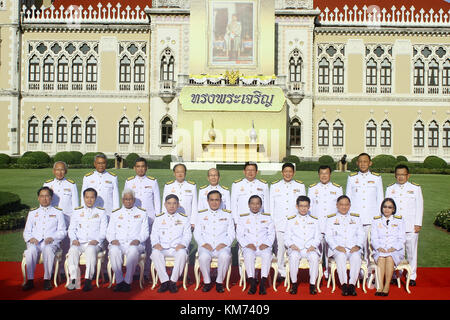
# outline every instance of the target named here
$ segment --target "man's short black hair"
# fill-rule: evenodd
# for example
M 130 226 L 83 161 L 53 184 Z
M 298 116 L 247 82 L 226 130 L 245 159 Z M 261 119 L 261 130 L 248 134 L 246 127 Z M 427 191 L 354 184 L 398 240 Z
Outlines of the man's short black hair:
M 251 201 L 251 200 L 257 198 L 255 199 L 259 199 L 261 206 L 262 204 L 262 200 L 260 196 L 256 195 L 253 195 L 249 198 L 248 203 L 249 205 Z
M 144 162 L 146 167 L 148 167 L 148 165 L 146 159 L 142 157 L 138 157 L 135 161 L 134 165 L 135 167 L 137 163 L 140 162 Z
M 184 169 L 186 173 L 187 171 L 187 170 L 186 166 L 182 163 L 180 163 L 176 164 L 173 168 L 173 172 L 175 172 L 177 166 L 182 166 Z
M 311 202 L 309 197 L 303 195 L 299 196 L 296 200 L 296 202 L 297 206 L 298 206 L 300 202 L 308 202 L 309 206 L 310 205 L 310 201 Z
M 284 163 L 282 167 L 282 171 L 287 167 L 292 168 L 293 171 L 295 171 L 295 167 L 293 163 Z
M 351 204 L 351 202 L 350 198 L 346 195 L 342 195 L 338 197 L 336 202 L 337 204 L 340 200 L 345 199 L 347 199 Z
M 253 165 L 255 167 L 256 171 L 258 171 L 258 167 L 256 163 L 257 162 L 252 162 L 246 161 L 248 162 L 245 162 L 244 166 L 244 170 L 245 170 L 247 166 Z
M 165 202 L 166 202 L 171 199 L 175 199 L 178 203 L 179 201 L 179 199 L 177 195 L 173 194 L 170 194 L 165 197 Z
M 395 169 L 394 173 L 396 173 L 398 169 L 406 169 L 406 170 L 409 175 L 409 170 L 408 166 L 403 164 L 400 164 L 396 166 Z
M 52 189 L 46 186 L 39 188 L 38 192 L 37 190 L 37 195 L 39 196 L 41 192 L 41 191 L 46 190 L 48 191 L 51 197 L 53 197 L 54 193 Z
M 219 194 L 220 199 L 222 199 L 222 194 L 217 190 L 214 190 L 210 191 L 207 195 L 207 200 L 211 199 L 210 198 L 210 195 L 217 194 Z
M 96 199 L 97 197 L 97 191 L 93 188 L 92 187 L 85 189 L 83 192 L 83 198 L 87 192 L 94 192 L 95 196 Z
M 357 158 L 359 160 L 360 157 L 362 156 L 366 156 L 370 159 L 368 160 L 371 161 L 371 156 L 367 153 L 360 153 Z
M 330 166 L 328 165 L 320 165 L 320 167 L 318 168 L 318 172 L 319 174 L 321 169 L 322 170 L 328 169 L 331 175 L 332 170 Z

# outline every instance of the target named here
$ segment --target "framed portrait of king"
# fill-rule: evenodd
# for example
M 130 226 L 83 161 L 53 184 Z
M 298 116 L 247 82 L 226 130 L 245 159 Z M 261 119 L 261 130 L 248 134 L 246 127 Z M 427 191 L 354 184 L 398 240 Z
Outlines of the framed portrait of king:
M 256 38 L 257 14 L 258 1 L 218 1 L 209 1 L 209 63 L 211 67 L 230 66 L 254 66 L 256 62 Z

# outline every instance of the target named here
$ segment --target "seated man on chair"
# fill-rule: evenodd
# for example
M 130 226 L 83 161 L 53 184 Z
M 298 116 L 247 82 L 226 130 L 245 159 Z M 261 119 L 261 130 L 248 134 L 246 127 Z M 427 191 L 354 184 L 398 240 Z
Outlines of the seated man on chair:
M 225 209 L 221 209 L 222 195 L 218 190 L 213 190 L 208 193 L 207 198 L 209 209 L 199 210 L 197 218 L 197 226 L 194 231 L 194 237 L 198 244 L 198 256 L 200 268 L 203 276 L 204 282 L 203 292 L 207 292 L 211 290 L 210 264 L 213 257 L 218 258 L 218 263 L 216 283 L 216 290 L 220 293 L 224 293 L 223 282 L 231 261 L 231 245 L 235 237 L 234 223 L 232 218 L 231 211 Z
M 255 275 L 255 262 L 256 256 L 260 256 L 262 260 L 261 273 L 261 281 L 259 289 L 259 294 L 266 294 L 265 284 L 269 273 L 272 259 L 272 248 L 275 238 L 275 228 L 270 213 L 262 212 L 262 199 L 257 195 L 252 195 L 248 201 L 250 213 L 243 213 L 239 215 L 236 232 L 238 242 L 242 250 L 246 272 L 249 277 L 250 287 L 248 294 L 255 294 L 257 285 Z
M 60 247 L 60 242 L 65 238 L 67 233 L 64 219 L 64 215 L 61 209 L 51 206 L 53 191 L 48 187 L 41 187 L 37 193 L 40 207 L 30 210 L 23 233 L 27 248 L 25 251 L 25 255 L 27 270 L 27 281 L 23 287 L 24 292 L 35 287 L 33 282 L 36 265 L 40 259 L 40 254 L 42 253 L 44 268 L 44 290 L 52 290 L 51 277 L 55 258 L 55 254 Z M 58 272 L 58 270 L 53 271 Z
M 288 217 L 284 242 L 288 250 L 289 262 L 290 278 L 292 282 L 291 294 L 296 294 L 298 289 L 297 276 L 300 259 L 306 258 L 309 264 L 310 284 L 309 290 L 312 295 L 317 294 L 316 283 L 318 274 L 319 262 L 319 253 L 318 249 L 321 241 L 321 236 L 318 218 L 310 214 L 310 199 L 306 196 L 299 196 L 296 201 L 296 206 L 298 213 Z
M 163 212 L 156 216 L 153 226 L 151 236 L 151 241 L 153 248 L 151 257 L 158 275 L 161 281 L 161 285 L 157 292 L 165 292 L 168 290 L 172 293 L 176 293 L 178 290 L 176 283 L 183 271 L 187 260 L 187 249 L 192 237 L 190 222 L 188 215 L 180 211 L 180 204 L 178 196 L 172 194 L 168 194 L 165 199 L 164 205 L 166 209 L 167 213 Z M 175 262 L 170 279 L 166 270 L 165 256 L 169 256 L 174 257 Z
M 112 211 L 111 218 L 106 233 L 106 237 L 109 242 L 109 257 L 112 269 L 115 273 L 117 285 L 114 287 L 114 291 L 125 292 L 130 291 L 134 272 L 139 260 L 140 255 L 145 252 L 145 242 L 149 236 L 148 216 L 145 210 L 135 206 L 135 199 L 134 192 L 130 189 L 126 188 L 122 193 L 122 208 Z M 122 270 L 123 262 L 123 255 L 125 255 L 127 260 L 126 267 L 126 275 L 124 279 Z
M 355 285 L 358 278 L 361 266 L 361 257 L 363 245 L 365 238 L 365 234 L 359 214 L 353 213 L 349 213 L 351 204 L 349 197 L 342 195 L 337 200 L 337 213 L 331 214 L 327 216 L 327 220 L 325 238 L 329 247 L 328 253 L 328 257 L 332 257 L 335 259 L 339 280 L 342 286 L 342 295 L 345 296 L 351 295 L 356 297 Z M 346 265 L 348 259 L 350 266 L 350 279 L 348 279 Z
M 83 291 L 88 291 L 92 290 L 92 286 L 91 282 L 95 273 L 97 262 L 97 255 L 103 248 L 106 237 L 106 231 L 108 224 L 106 212 L 102 207 L 94 207 L 97 196 L 96 190 L 92 188 L 88 188 L 83 191 L 83 196 L 85 205 L 75 209 L 72 215 L 70 225 L 68 230 L 71 246 L 68 253 L 68 269 L 70 282 L 66 289 L 70 291 L 76 289 L 76 282 L 79 278 L 78 267 L 81 253 L 84 253 L 86 262 L 85 280 L 84 284 Z

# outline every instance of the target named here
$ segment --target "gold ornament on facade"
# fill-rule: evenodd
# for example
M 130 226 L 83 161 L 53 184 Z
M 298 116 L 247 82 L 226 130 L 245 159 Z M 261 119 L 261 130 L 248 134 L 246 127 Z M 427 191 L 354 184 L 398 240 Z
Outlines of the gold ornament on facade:
M 230 85 L 234 85 L 236 84 L 238 80 L 240 75 L 238 69 L 237 71 L 233 71 L 229 72 L 228 69 L 225 74 L 225 78 L 228 79 Z

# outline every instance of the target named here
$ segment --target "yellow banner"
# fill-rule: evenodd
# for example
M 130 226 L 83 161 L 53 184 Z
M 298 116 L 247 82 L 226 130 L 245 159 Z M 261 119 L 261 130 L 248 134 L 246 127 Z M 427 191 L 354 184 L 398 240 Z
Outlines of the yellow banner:
M 282 89 L 278 87 L 239 87 L 229 86 L 225 87 L 203 86 L 186 86 L 181 91 L 179 99 L 183 109 L 187 111 L 262 111 L 279 112 L 283 108 L 285 101 L 285 96 Z

